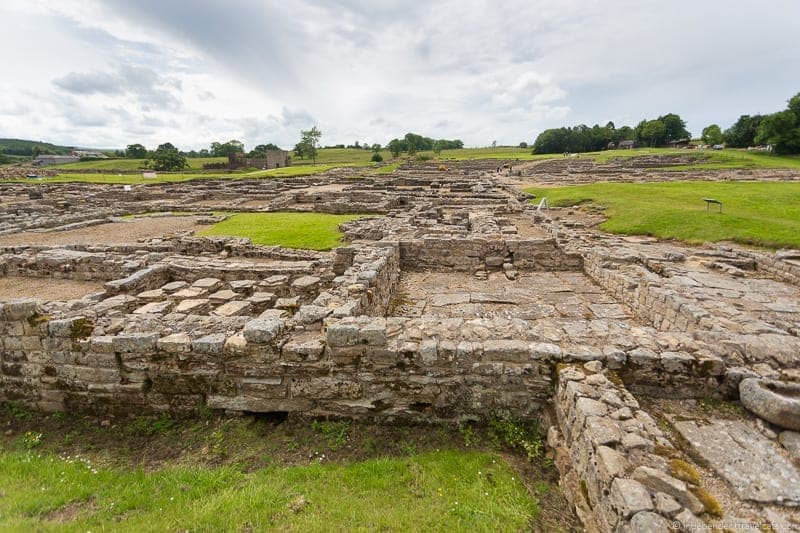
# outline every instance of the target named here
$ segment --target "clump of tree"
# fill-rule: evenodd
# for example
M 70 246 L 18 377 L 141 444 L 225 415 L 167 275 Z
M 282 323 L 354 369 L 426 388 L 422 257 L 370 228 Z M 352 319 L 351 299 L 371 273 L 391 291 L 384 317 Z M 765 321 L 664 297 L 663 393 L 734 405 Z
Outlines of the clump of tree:
M 788 100 L 787 109 L 766 116 L 760 121 L 757 134 L 754 140 L 756 144 L 770 145 L 775 153 L 781 155 L 787 155 L 800 154 L 800 92 Z
M 302 159 L 313 159 L 313 163 L 316 164 L 316 155 L 317 157 L 319 143 L 322 133 L 315 125 L 310 130 L 302 131 L 301 129 L 301 141 L 296 144 L 294 148 L 294 156 Z
M 244 145 L 240 140 L 233 139 L 224 143 L 216 142 L 212 142 L 210 146 L 210 155 L 216 157 L 228 157 L 237 154 L 244 153 Z
M 591 127 L 582 124 L 574 127 L 564 127 L 545 130 L 535 140 L 533 146 L 533 153 L 538 154 L 597 151 L 605 149 L 612 143 L 617 144 L 624 140 L 633 140 L 635 131 L 627 125 L 617 129 L 613 122 L 609 122 L 604 126 L 595 125 Z
M 401 139 L 393 139 L 387 143 L 386 147 L 394 157 L 398 157 L 402 153 L 406 152 L 410 155 L 414 155 L 419 151 L 433 151 L 438 154 L 443 150 L 458 149 L 463 148 L 464 144 L 460 139 L 449 140 L 447 139 L 435 139 L 417 134 L 413 133 L 408 133 Z
M 138 143 L 127 145 L 125 152 L 125 157 L 133 159 L 143 159 L 148 157 L 148 152 L 145 146 Z
M 264 158 L 267 156 L 267 152 L 275 150 L 281 150 L 278 146 L 272 143 L 268 143 L 266 144 L 260 144 L 254 147 L 247 155 L 247 157 L 252 158 Z
M 742 148 L 746 148 L 755 145 L 755 139 L 758 133 L 759 126 L 764 117 L 763 115 L 741 115 L 737 121 L 729 128 L 724 131 L 723 136 L 723 140 L 727 147 Z
M 165 171 L 170 171 L 181 170 L 188 167 L 187 159 L 185 155 L 180 152 L 175 146 L 168 142 L 160 145 L 155 151 L 150 154 L 149 166 L 156 170 Z
M 671 142 L 686 139 L 690 139 L 691 135 L 686 128 L 686 122 L 678 115 L 673 113 L 669 113 L 652 120 L 642 120 L 634 129 L 634 140 L 641 144 L 653 147 L 665 145 Z
M 723 143 L 724 137 L 721 128 L 716 124 L 711 124 L 702 130 L 701 140 L 706 144 L 711 145 L 718 145 Z
M 381 144 L 376 143 L 371 146 L 372 154 L 371 161 L 374 162 L 379 163 L 383 162 L 383 157 L 380 153 L 382 149 Z

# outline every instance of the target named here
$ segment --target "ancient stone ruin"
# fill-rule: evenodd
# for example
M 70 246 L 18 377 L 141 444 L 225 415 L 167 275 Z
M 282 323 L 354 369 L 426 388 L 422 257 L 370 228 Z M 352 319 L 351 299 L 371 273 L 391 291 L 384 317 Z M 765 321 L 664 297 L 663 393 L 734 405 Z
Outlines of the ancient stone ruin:
M 549 426 L 548 441 L 566 491 L 588 531 L 659 531 L 769 524 L 778 531 L 798 528 L 800 497 L 800 255 L 725 246 L 692 246 L 649 238 L 605 235 L 571 210 L 538 210 L 516 186 L 520 182 L 584 181 L 637 172 L 636 167 L 592 170 L 577 161 L 517 166 L 515 162 L 473 161 L 447 165 L 409 164 L 390 174 L 361 176 L 355 168 L 284 180 L 197 181 L 137 186 L 126 192 L 121 186 L 0 184 L 0 400 L 17 400 L 43 411 L 69 410 L 118 415 L 167 412 L 187 417 L 204 407 L 233 414 L 275 412 L 313 416 L 340 416 L 381 421 L 463 421 L 505 416 L 542 418 Z M 194 231 L 220 219 L 219 211 L 309 211 L 377 215 L 341 225 L 348 244 L 326 253 L 257 246 L 243 239 L 197 237 Z M 650 173 L 640 179 L 672 179 L 674 173 Z M 705 172 L 697 179 L 721 179 Z

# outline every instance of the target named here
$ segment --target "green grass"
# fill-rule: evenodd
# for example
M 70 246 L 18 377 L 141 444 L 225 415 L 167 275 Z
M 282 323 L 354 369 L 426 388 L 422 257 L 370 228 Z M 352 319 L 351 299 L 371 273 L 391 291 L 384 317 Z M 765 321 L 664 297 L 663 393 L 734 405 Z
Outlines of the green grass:
M 679 182 L 634 184 L 626 183 L 599 183 L 579 186 L 525 189 L 539 197 L 545 196 L 552 206 L 569 206 L 588 202 L 604 207 L 608 219 L 600 228 L 613 233 L 649 235 L 692 242 L 706 242 L 729 241 L 771 248 L 786 247 L 800 247 L 800 183 L 732 182 L 688 182 Z M 724 213 L 707 212 L 705 202 L 701 199 L 708 197 L 723 201 Z
M 598 163 L 607 163 L 615 159 L 623 159 L 649 155 L 680 155 L 697 158 L 697 163 L 667 167 L 658 167 L 662 170 L 672 170 L 676 171 L 689 170 L 712 170 L 742 168 L 800 168 L 800 157 L 794 156 L 779 156 L 763 152 L 758 152 L 736 149 L 727 149 L 719 151 L 709 150 L 694 150 L 663 148 L 638 148 L 630 150 L 611 150 L 581 154 L 581 157 L 591 157 Z
M 338 229 L 339 224 L 365 215 L 336 215 L 320 213 L 241 213 L 233 215 L 200 233 L 204 236 L 220 236 L 243 237 L 251 239 L 254 244 L 269 245 L 277 245 L 292 248 L 319 250 L 329 250 L 342 244 L 342 234 Z
M 57 165 L 48 168 L 63 170 L 73 170 L 78 171 L 83 169 L 92 170 L 137 170 L 142 169 L 146 159 L 108 159 L 104 160 L 82 161 Z M 199 158 L 186 158 L 189 165 L 189 170 L 201 170 L 203 164 L 212 163 L 226 162 L 228 158 L 222 157 L 203 157 Z
M 96 467 L 81 460 L 30 451 L 0 451 L 0 529 L 12 531 L 240 531 L 244 530 L 349 531 L 385 530 L 402 531 L 522 531 L 539 511 L 536 503 L 506 462 L 493 453 L 446 450 L 398 458 L 379 458 L 345 464 L 312 464 L 308 466 L 270 467 L 246 473 L 236 466 L 208 467 L 175 466 L 152 470 Z

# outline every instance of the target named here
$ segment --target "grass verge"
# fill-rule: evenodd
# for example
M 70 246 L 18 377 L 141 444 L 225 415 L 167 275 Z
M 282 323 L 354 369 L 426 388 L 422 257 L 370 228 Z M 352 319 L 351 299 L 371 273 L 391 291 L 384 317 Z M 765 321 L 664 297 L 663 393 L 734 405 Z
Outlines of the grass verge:
M 287 247 L 317 250 L 329 250 L 342 244 L 343 235 L 338 229 L 339 224 L 362 217 L 363 215 L 336 215 L 320 213 L 304 213 L 277 212 L 273 213 L 241 213 L 235 214 L 203 231 L 202 236 L 218 236 L 245 237 L 251 239 L 254 244 L 283 246 Z
M 555 488 L 557 476 L 552 466 L 541 460 L 534 462 L 504 446 L 487 427 L 475 427 L 466 432 L 453 426 L 377 426 L 343 421 L 271 420 L 263 417 L 219 418 L 180 421 L 165 417 L 105 421 L 63 413 L 47 416 L 21 417 L 22 409 L 0 411 L 0 420 L 9 431 L 0 435 L 0 529 L 44 531 L 237 531 L 250 530 L 349 531 L 353 530 L 428 531 L 464 531 L 577 530 L 577 524 L 564 497 Z
M 632 184 L 628 183 L 600 183 L 576 186 L 525 189 L 539 197 L 546 196 L 552 206 L 570 206 L 587 203 L 604 208 L 608 220 L 601 225 L 601 229 L 614 233 L 648 235 L 682 240 L 691 243 L 729 241 L 770 248 L 789 247 L 800 247 L 800 183 L 736 182 L 686 182 Z M 723 214 L 717 213 L 714 205 L 709 213 L 702 198 L 714 198 L 723 202 Z

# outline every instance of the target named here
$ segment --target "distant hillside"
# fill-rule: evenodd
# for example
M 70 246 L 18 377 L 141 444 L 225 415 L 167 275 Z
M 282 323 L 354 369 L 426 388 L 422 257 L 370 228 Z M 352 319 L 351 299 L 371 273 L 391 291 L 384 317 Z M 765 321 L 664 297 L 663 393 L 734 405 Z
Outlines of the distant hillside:
M 12 139 L 0 138 L 0 152 L 8 155 L 27 156 L 33 156 L 37 148 L 39 154 L 59 154 L 63 155 L 68 154 L 75 148 L 72 147 L 61 146 L 43 142 L 18 139 Z

